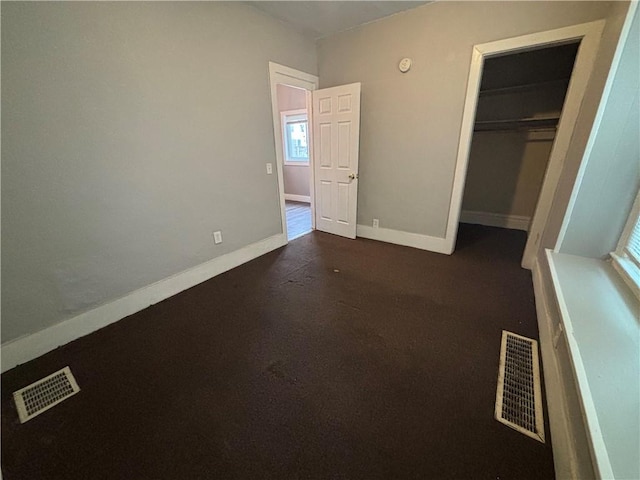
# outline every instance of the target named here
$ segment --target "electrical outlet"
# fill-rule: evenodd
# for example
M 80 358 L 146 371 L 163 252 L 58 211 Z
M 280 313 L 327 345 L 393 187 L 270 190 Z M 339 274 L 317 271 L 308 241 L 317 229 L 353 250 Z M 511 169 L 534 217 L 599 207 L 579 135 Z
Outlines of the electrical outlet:
M 379 228 L 379 219 L 375 219 L 374 217 L 373 222 L 373 228 Z
M 222 243 L 222 235 L 221 231 L 215 231 L 213 234 L 214 242 L 215 244 L 219 244 Z
M 267 174 L 271 175 L 273 172 L 273 168 L 272 163 L 268 163 L 267 162 L 266 167 Z

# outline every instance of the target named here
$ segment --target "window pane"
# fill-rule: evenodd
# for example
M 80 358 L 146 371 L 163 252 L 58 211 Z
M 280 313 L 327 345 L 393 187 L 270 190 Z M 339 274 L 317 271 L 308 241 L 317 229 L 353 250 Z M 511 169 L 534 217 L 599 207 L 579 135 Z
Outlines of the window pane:
M 628 255 L 636 264 L 640 266 L 640 216 L 636 221 L 636 222 L 633 228 L 627 244 L 625 250 Z
M 308 162 L 309 157 L 308 155 L 307 132 L 308 125 L 307 121 L 297 121 L 295 122 L 287 122 L 286 128 L 287 160 L 292 161 Z

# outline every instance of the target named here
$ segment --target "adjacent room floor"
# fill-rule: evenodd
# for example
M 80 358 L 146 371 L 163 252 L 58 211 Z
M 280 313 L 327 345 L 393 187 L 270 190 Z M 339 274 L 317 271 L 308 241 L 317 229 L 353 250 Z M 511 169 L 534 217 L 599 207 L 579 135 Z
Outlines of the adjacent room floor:
M 457 251 L 452 257 L 363 239 L 349 240 L 315 231 L 281 248 L 2 375 L 2 467 L 4 479 L 299 479 L 554 478 L 550 439 L 544 445 L 509 428 L 493 419 L 501 333 L 505 329 L 537 339 L 536 317 L 530 273 L 518 266 L 526 238 L 523 232 L 461 224 Z M 82 389 L 78 394 L 23 425 L 19 424 L 10 393 L 68 364 Z
M 307 203 L 285 200 L 286 208 L 287 232 L 289 241 L 308 233 L 312 230 L 311 211 L 310 203 Z

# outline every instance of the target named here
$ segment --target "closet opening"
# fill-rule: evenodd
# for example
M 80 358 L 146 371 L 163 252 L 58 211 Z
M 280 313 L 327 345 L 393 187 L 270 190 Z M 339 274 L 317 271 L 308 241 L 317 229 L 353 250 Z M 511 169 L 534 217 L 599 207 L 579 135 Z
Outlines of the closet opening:
M 528 235 L 545 177 L 580 44 L 579 40 L 568 43 L 557 44 L 489 57 L 484 60 L 471 140 L 459 222 L 526 231 Z

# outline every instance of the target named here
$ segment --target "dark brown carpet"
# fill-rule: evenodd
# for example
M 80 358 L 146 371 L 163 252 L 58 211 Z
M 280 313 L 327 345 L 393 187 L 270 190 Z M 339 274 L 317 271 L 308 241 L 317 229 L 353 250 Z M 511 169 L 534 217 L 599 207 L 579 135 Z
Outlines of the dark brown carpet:
M 521 232 L 462 225 L 456 254 L 448 256 L 361 239 L 353 241 L 315 232 L 284 247 L 2 375 L 2 468 L 5 479 L 342 479 L 465 478 L 491 479 L 554 478 L 551 448 L 497 423 L 493 415 L 502 328 L 538 338 L 530 273 L 518 266 L 526 236 Z M 18 423 L 11 392 L 69 364 L 82 389 L 80 393 L 24 425 Z

